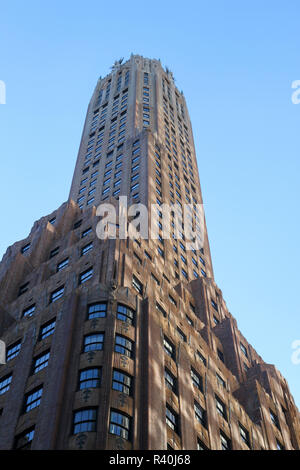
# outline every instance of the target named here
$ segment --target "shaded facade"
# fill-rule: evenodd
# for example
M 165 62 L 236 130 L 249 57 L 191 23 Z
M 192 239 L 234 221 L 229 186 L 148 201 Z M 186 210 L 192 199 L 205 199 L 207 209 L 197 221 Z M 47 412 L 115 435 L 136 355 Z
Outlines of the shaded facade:
M 187 250 L 185 239 L 114 239 L 100 240 L 95 232 L 98 221 L 95 208 L 104 201 L 117 205 L 119 196 L 127 196 L 129 203 L 191 205 L 202 204 L 202 199 L 191 125 L 184 97 L 177 89 L 171 71 L 163 69 L 159 61 L 132 55 L 126 63 L 116 62 L 108 76 L 99 79 L 88 108 L 69 198 L 58 210 L 36 222 L 28 238 L 9 247 L 0 265 L 0 336 L 7 344 L 7 363 L 0 366 L 0 448 L 63 449 L 300 449 L 300 416 L 286 381 L 275 367 L 264 362 L 238 329 L 236 321 L 229 312 L 214 278 L 207 234 L 204 226 L 204 243 L 201 250 Z M 192 225 L 197 225 L 196 213 L 191 209 Z

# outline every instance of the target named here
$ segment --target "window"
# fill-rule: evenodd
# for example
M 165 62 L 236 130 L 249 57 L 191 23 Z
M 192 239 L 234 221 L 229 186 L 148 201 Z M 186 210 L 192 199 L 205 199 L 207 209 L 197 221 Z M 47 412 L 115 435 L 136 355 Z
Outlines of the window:
M 87 253 L 93 249 L 93 242 L 90 242 L 90 243 L 84 246 L 81 250 L 81 256 L 83 256 L 87 254 Z
M 165 367 L 164 375 L 165 379 L 165 383 L 168 389 L 169 388 L 173 393 L 177 394 L 177 380 L 173 374 L 166 368 Z
M 247 350 L 243 343 L 240 342 L 240 348 L 243 353 L 245 356 L 246 357 L 248 358 L 248 355 Z
M 31 243 L 29 243 L 25 245 L 21 248 L 21 253 L 23 254 L 25 253 L 30 249 Z
M 217 373 L 216 372 L 216 376 L 218 384 L 222 386 L 224 388 L 226 388 L 226 383 L 224 379 Z
M 279 429 L 280 429 L 280 426 L 278 418 L 276 414 L 271 410 L 269 410 L 270 412 L 270 417 L 273 424 Z
M 198 437 L 197 442 L 197 450 L 208 450 L 208 448 Z
M 102 318 L 106 317 L 107 311 L 107 303 L 97 303 L 88 306 L 88 319 L 101 318 Z
M 163 307 L 157 302 L 156 303 L 156 308 L 163 316 L 165 319 L 167 316 L 167 314 Z
M 279 441 L 276 439 L 276 446 L 277 450 L 285 450 L 285 448 L 283 444 Z
M 217 411 L 227 422 L 227 415 L 226 406 L 221 399 L 217 396 L 215 396 L 216 401 L 216 405 Z
M 246 445 L 250 448 L 250 438 L 248 430 L 243 426 L 239 422 L 239 429 L 241 438 Z
M 48 366 L 48 363 L 50 355 L 50 350 L 47 351 L 39 355 L 38 357 L 34 358 L 33 363 L 32 374 L 35 374 L 41 370 Z
M 183 342 L 187 342 L 187 338 L 186 336 L 178 326 L 177 328 L 177 333 L 180 338 Z
M 134 324 L 134 310 L 124 305 L 120 304 L 118 304 L 117 309 L 117 318 L 132 325 Z
M 21 348 L 21 340 L 19 340 L 19 341 L 11 345 L 7 348 L 6 355 L 6 360 L 7 362 L 11 360 L 16 357 L 19 353 Z
M 62 297 L 64 293 L 64 286 L 62 286 L 51 293 L 50 298 L 50 303 L 52 303 L 56 301 Z
M 92 278 L 93 274 L 93 269 L 92 267 L 90 268 L 79 275 L 79 285 L 83 284 L 84 283 L 90 279 Z
M 179 417 L 177 413 L 167 404 L 166 407 L 166 421 L 167 425 L 179 435 Z
M 12 381 L 12 373 L 0 379 L 0 395 L 2 395 L 9 390 L 11 381 Z
M 140 295 L 144 294 L 143 293 L 143 286 L 141 282 L 136 278 L 137 277 L 133 275 L 132 280 L 132 286 L 137 290 Z
M 190 326 L 194 326 L 194 323 L 191 318 L 187 315 L 186 314 L 186 319 L 188 323 Z
M 20 296 L 27 292 L 29 287 L 29 282 L 26 283 L 20 286 L 18 294 L 18 296 Z
M 59 252 L 59 247 L 56 247 L 56 248 L 50 251 L 49 259 L 50 259 L 56 256 Z
M 84 339 L 84 348 L 83 352 L 94 351 L 103 349 L 104 337 L 104 333 L 96 333 L 94 334 L 85 336 Z
M 126 394 L 127 395 L 132 396 L 132 377 L 125 373 L 114 369 L 113 372 L 112 385 L 112 389 Z
M 42 340 L 53 334 L 55 329 L 56 320 L 54 319 L 53 319 L 41 326 L 40 334 L 39 339 Z
M 30 449 L 34 436 L 35 428 L 34 426 L 24 431 L 20 434 L 16 436 L 14 445 L 14 449 L 18 450 L 25 449 Z
M 24 413 L 26 413 L 39 406 L 40 405 L 43 389 L 42 385 L 41 386 L 26 394 L 25 396 Z
M 224 364 L 225 360 L 224 362 L 224 356 L 223 352 L 219 349 L 217 349 L 217 354 L 219 358 Z
M 231 450 L 232 446 L 231 444 L 231 440 L 221 431 L 220 431 L 221 449 L 224 450 Z
M 116 335 L 115 344 L 115 352 L 119 353 L 131 358 L 133 357 L 133 342 L 127 338 L 123 336 L 119 335 Z
M 204 365 L 206 367 L 207 362 L 205 357 L 201 354 L 201 352 L 197 350 L 196 353 L 198 358 Z
M 169 341 L 165 336 L 163 342 L 165 352 L 174 360 L 175 360 L 176 356 L 176 352 L 174 344 Z
M 110 417 L 109 433 L 119 436 L 124 439 L 129 440 L 130 440 L 131 422 L 131 418 L 126 415 L 122 413 L 111 410 Z
M 203 380 L 201 376 L 196 372 L 194 368 L 191 368 L 191 374 L 192 384 L 202 392 L 203 392 Z
M 97 410 L 94 408 L 89 408 L 81 410 L 75 412 L 74 414 L 73 425 L 73 434 L 75 434 L 83 432 L 91 432 L 96 431 Z
M 206 411 L 202 408 L 198 402 L 194 401 L 194 407 L 195 417 L 197 421 L 198 421 L 205 427 L 207 426 L 207 422 Z
M 22 315 L 22 317 L 31 317 L 33 314 L 35 310 L 35 304 L 32 305 L 23 310 Z
M 69 262 L 69 259 L 67 258 L 65 259 L 59 263 L 57 265 L 57 272 L 61 271 L 68 266 Z
M 101 369 L 97 367 L 95 368 L 90 368 L 80 371 L 79 376 L 79 390 L 81 390 L 87 388 L 96 388 L 100 387 L 101 377 Z
M 86 237 L 87 236 L 92 232 L 92 228 L 90 226 L 89 228 L 82 232 L 81 237 L 82 238 Z

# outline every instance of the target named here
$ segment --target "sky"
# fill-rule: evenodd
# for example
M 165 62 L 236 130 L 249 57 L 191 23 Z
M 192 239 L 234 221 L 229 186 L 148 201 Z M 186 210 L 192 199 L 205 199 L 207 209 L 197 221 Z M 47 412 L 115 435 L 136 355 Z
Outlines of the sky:
M 222 291 L 228 307 L 243 334 L 267 363 L 275 364 L 287 380 L 296 402 L 300 408 L 300 365 L 292 362 L 292 342 L 300 340 L 299 249 L 300 232 L 299 209 L 300 140 L 299 136 L 300 106 L 292 102 L 292 82 L 300 79 L 300 42 L 299 25 L 300 3 L 296 0 L 239 1 L 235 0 L 137 1 L 58 1 L 16 1 L 2 3 L 0 18 L 0 79 L 6 84 L 6 104 L 0 104 L 0 170 L 1 220 L 0 259 L 8 246 L 28 235 L 34 221 L 56 209 L 67 199 L 88 103 L 99 76 L 107 75 L 113 62 L 123 56 L 126 61 L 132 53 L 158 59 L 173 72 L 178 88 L 184 91 L 192 122 L 216 282 Z

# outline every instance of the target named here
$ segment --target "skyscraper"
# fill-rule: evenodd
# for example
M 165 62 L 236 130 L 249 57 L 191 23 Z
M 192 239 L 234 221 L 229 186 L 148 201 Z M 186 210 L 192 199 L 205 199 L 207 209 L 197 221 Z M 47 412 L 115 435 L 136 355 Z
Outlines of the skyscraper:
M 89 105 L 68 201 L 57 210 L 36 222 L 27 238 L 9 247 L 0 265 L 0 336 L 6 343 L 6 364 L 0 366 L 0 448 L 63 449 L 300 449 L 300 418 L 287 383 L 275 366 L 265 363 L 238 329 L 236 321 L 228 310 L 221 291 L 215 283 L 205 222 L 196 210 L 202 201 L 191 123 L 183 94 L 176 88 L 172 73 L 158 61 L 132 55 L 127 62 L 117 61 L 108 76 L 99 79 Z M 157 238 L 120 237 L 121 226 L 118 205 L 121 196 L 127 198 L 128 208 L 135 204 L 154 205 Z M 99 220 L 98 207 L 108 202 L 117 208 L 117 219 L 106 224 L 107 233 L 115 229 L 117 237 L 102 239 L 97 231 Z M 188 220 L 193 228 L 201 226 L 203 242 L 199 248 L 190 248 L 185 234 Z M 163 204 L 173 207 L 170 216 L 170 238 L 163 237 Z M 179 227 L 173 209 L 189 205 L 188 218 Z M 128 219 L 132 221 L 140 214 L 131 213 Z M 153 219 L 149 210 L 149 223 Z

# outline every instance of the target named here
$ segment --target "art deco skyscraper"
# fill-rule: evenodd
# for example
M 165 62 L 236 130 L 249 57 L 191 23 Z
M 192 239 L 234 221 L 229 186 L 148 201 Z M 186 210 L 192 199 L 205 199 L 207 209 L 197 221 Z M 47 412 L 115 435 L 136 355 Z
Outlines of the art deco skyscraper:
M 214 278 L 205 224 L 203 230 L 204 243 L 200 250 L 189 250 L 183 233 L 180 239 L 174 236 L 175 222 L 171 216 L 171 239 L 99 239 L 95 231 L 99 220 L 95 208 L 107 201 L 117 206 L 119 196 L 127 196 L 129 204 L 191 206 L 190 218 L 194 228 L 200 223 L 194 209 L 202 200 L 191 125 L 184 97 L 177 89 L 171 72 L 162 68 L 160 61 L 133 55 L 127 62 L 117 61 L 108 76 L 99 79 L 88 108 L 69 198 L 58 210 L 36 222 L 28 238 L 9 247 L 0 265 L 0 336 L 7 344 L 7 363 L 0 366 L 0 448 L 69 449 L 300 449 L 300 418 L 286 381 L 273 365 L 266 364 L 238 329 L 236 321 L 229 312 Z M 163 227 L 158 208 L 158 232 Z M 121 230 L 117 219 L 116 230 Z

